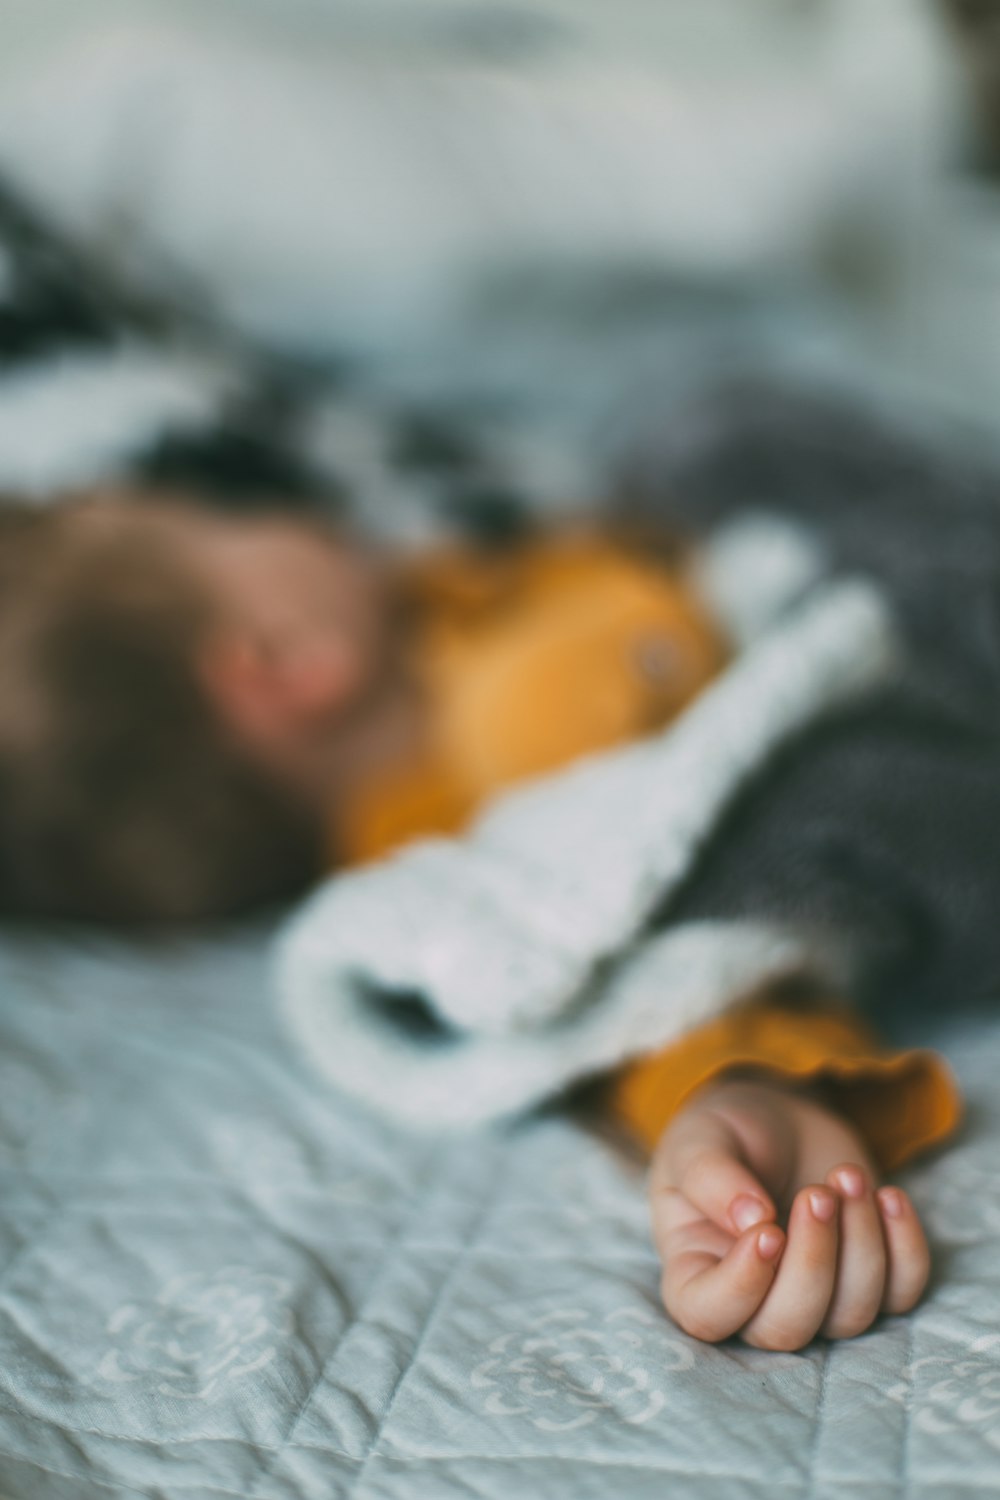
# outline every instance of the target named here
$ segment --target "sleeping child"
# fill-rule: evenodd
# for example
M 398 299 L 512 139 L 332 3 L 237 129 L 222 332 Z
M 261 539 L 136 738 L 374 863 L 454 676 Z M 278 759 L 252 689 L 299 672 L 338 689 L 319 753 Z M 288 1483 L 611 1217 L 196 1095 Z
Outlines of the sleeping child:
M 726 635 L 694 587 L 683 549 L 658 535 L 654 546 L 608 528 L 570 527 L 489 553 L 459 548 L 397 558 L 298 518 L 223 516 L 189 503 L 112 494 L 80 498 L 46 511 L 10 505 L 0 516 L 0 901 L 13 916 L 81 919 L 136 926 L 226 917 L 290 896 L 328 867 L 364 863 L 427 833 L 456 833 L 498 789 L 663 727 L 726 662 Z M 651 1204 L 666 1310 L 688 1333 L 711 1342 L 736 1334 L 757 1348 L 797 1349 L 818 1335 L 839 1339 L 863 1332 L 881 1312 L 904 1313 L 920 1299 L 929 1271 L 928 1247 L 911 1200 L 880 1177 L 953 1130 L 960 1107 L 947 1067 L 930 1052 L 887 1053 L 838 998 L 798 988 L 758 995 L 608 1080 L 609 1108 L 652 1149 Z

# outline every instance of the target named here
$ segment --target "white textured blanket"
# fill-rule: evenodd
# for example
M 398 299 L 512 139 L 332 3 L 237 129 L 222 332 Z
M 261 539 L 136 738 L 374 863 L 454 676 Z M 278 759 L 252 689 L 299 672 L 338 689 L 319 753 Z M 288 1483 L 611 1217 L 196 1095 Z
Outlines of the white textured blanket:
M 820 949 L 807 936 L 753 923 L 689 923 L 643 938 L 647 918 L 684 879 L 736 793 L 793 736 L 828 713 L 885 682 L 895 666 L 894 634 L 880 597 L 862 581 L 817 582 L 768 628 L 754 636 L 721 677 L 666 731 L 628 747 L 591 757 L 500 797 L 463 838 L 424 840 L 379 864 L 328 880 L 292 921 L 278 942 L 277 981 L 287 1019 L 315 1065 L 338 1087 L 398 1118 L 428 1128 L 466 1125 L 517 1112 L 590 1074 L 666 1042 L 770 978 L 803 968 L 837 980 L 840 956 Z

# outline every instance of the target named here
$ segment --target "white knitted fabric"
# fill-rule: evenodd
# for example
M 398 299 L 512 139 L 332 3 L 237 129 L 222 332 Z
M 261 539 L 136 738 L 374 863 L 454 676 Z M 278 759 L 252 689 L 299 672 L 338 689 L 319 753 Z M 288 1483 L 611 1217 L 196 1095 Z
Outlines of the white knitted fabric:
M 770 977 L 807 966 L 829 975 L 836 956 L 815 951 L 802 938 L 749 924 L 697 924 L 642 940 L 640 930 L 653 909 L 678 887 L 737 791 L 794 735 L 823 715 L 871 690 L 893 673 L 896 652 L 891 624 L 878 593 L 862 582 L 822 583 L 751 644 L 681 718 L 659 734 L 623 749 L 596 755 L 506 794 L 492 805 L 464 838 L 425 840 L 374 866 L 332 878 L 309 900 L 280 937 L 275 970 L 287 1021 L 312 1060 L 337 1086 L 401 1119 L 429 1128 L 470 1124 L 515 1112 L 562 1088 L 574 1079 L 662 1043 Z M 428 1012 L 441 1024 L 435 1031 L 413 1023 Z

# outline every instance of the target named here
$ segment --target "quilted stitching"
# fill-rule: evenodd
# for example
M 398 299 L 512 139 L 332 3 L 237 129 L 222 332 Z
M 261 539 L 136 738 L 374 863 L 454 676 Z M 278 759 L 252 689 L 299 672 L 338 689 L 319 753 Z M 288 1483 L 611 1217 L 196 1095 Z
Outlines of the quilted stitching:
M 18 1060 L 23 1085 L 4 1096 L 0 1127 L 0 1493 L 51 1500 L 154 1494 L 166 1500 L 239 1496 L 262 1500 L 404 1500 L 420 1495 L 506 1494 L 513 1486 L 575 1500 L 615 1483 L 640 1498 L 668 1479 L 717 1500 L 769 1487 L 798 1500 L 826 1500 L 836 1486 L 859 1496 L 973 1492 L 993 1471 L 1000 1442 L 1000 1351 L 991 1265 L 1000 1191 L 987 1172 L 1000 1120 L 989 1099 L 1000 1029 L 955 1034 L 953 1054 L 981 1107 L 967 1141 L 915 1173 L 911 1183 L 949 1260 L 940 1287 L 913 1320 L 894 1320 L 850 1345 L 793 1356 L 697 1346 L 674 1330 L 656 1308 L 656 1265 L 647 1238 L 640 1171 L 600 1140 L 553 1114 L 502 1132 L 431 1148 L 343 1104 L 307 1073 L 277 1031 L 256 949 L 210 945 L 162 963 L 64 946 L 31 964 L 0 954 L 0 1057 Z

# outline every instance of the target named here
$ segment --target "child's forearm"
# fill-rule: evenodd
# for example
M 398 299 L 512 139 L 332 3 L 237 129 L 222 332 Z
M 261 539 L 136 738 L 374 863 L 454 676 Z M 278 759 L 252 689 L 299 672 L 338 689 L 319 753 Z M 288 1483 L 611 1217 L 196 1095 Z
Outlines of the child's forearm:
M 893 1171 L 916 1153 L 947 1138 L 956 1129 L 962 1114 L 961 1097 L 949 1067 L 937 1054 L 925 1050 L 887 1051 L 855 1012 L 827 1001 L 809 1004 L 775 998 L 756 998 L 693 1030 L 672 1045 L 627 1067 L 611 1084 L 610 1101 L 613 1111 L 650 1149 L 685 1102 L 707 1082 L 749 1068 L 780 1079 L 822 1084 L 825 1099 L 860 1130 L 880 1170 Z

